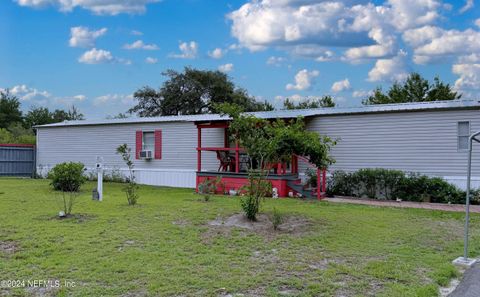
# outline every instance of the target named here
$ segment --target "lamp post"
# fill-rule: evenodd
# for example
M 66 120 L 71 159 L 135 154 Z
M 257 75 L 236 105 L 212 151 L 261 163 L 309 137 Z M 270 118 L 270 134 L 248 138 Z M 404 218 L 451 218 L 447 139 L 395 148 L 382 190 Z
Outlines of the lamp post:
M 480 135 L 480 131 L 479 131 L 469 136 L 468 143 L 468 162 L 467 166 L 466 199 L 466 211 L 464 231 L 464 250 L 463 257 L 460 257 L 454 260 L 453 263 L 458 265 L 470 267 L 478 260 L 469 258 L 468 257 L 469 230 L 470 204 L 470 197 L 471 177 L 472 155 L 473 145 L 473 141 L 480 143 L 480 139 L 475 138 Z

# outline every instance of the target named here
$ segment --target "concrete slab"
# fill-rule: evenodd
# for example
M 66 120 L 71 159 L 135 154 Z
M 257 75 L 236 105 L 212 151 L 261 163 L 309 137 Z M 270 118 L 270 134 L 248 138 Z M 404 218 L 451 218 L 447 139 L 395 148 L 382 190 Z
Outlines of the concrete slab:
M 476 263 L 469 269 L 465 273 L 460 283 L 457 287 L 448 297 L 480 297 L 480 264 Z

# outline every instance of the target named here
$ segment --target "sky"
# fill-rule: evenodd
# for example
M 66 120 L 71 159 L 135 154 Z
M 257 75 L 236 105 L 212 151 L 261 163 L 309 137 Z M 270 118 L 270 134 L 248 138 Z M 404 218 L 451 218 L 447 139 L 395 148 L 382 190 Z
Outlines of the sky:
M 126 111 L 136 103 L 132 94 L 143 86 L 159 87 L 166 78 L 161 73 L 168 69 L 181 70 L 186 66 L 209 70 L 219 70 L 228 74 L 237 86 L 244 88 L 259 100 L 267 100 L 279 108 L 286 97 L 295 100 L 331 95 L 339 106 L 357 106 L 377 85 L 386 89 L 395 81 L 402 81 L 412 71 L 418 72 L 431 81 L 436 75 L 463 94 L 463 99 L 478 99 L 480 94 L 480 0 L 393 0 L 379 1 L 345 0 L 225 0 L 1 0 L 0 8 L 0 89 L 8 89 L 20 99 L 24 111 L 41 106 L 66 109 L 75 104 L 88 119 L 100 119 Z

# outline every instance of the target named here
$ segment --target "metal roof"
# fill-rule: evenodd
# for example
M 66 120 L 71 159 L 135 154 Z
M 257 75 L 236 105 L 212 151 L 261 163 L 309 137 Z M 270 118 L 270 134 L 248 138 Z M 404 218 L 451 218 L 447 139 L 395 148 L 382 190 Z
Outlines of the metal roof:
M 343 115 L 348 114 L 375 113 L 400 112 L 422 111 L 431 110 L 466 109 L 480 109 L 480 101 L 476 100 L 454 100 L 450 101 L 441 101 L 413 103 L 389 104 L 370 105 L 349 107 L 319 108 L 314 109 L 292 110 L 281 110 L 258 112 L 251 112 L 247 113 L 257 117 L 266 119 L 281 118 L 287 118 L 321 116 Z M 188 115 L 170 116 L 148 117 L 120 119 L 91 120 L 71 121 L 66 121 L 58 123 L 36 126 L 34 128 L 75 126 L 96 125 L 109 125 L 118 124 L 141 123 L 172 122 L 201 122 L 229 120 L 229 116 L 222 116 L 218 114 L 204 114 L 200 115 Z

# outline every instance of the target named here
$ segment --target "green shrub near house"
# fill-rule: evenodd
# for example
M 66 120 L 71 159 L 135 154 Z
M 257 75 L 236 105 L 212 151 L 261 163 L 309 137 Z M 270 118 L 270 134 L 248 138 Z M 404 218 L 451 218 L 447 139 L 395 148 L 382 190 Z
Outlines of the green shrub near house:
M 83 173 L 84 173 L 84 164 L 75 162 L 65 162 L 56 165 L 48 174 L 48 178 L 51 179 L 51 184 L 55 190 L 66 192 L 78 192 L 82 184 L 85 184 L 86 178 Z
M 335 171 L 328 180 L 327 194 L 330 196 L 336 195 L 358 197 L 365 197 L 373 199 L 395 200 L 399 199 L 407 201 L 462 204 L 460 203 L 465 203 L 466 192 L 453 185 L 439 177 L 431 177 L 417 173 L 407 173 L 402 171 L 379 168 L 366 168 L 353 172 L 347 172 L 339 170 Z M 471 200 L 472 204 L 480 204 L 480 190 L 472 190 Z

